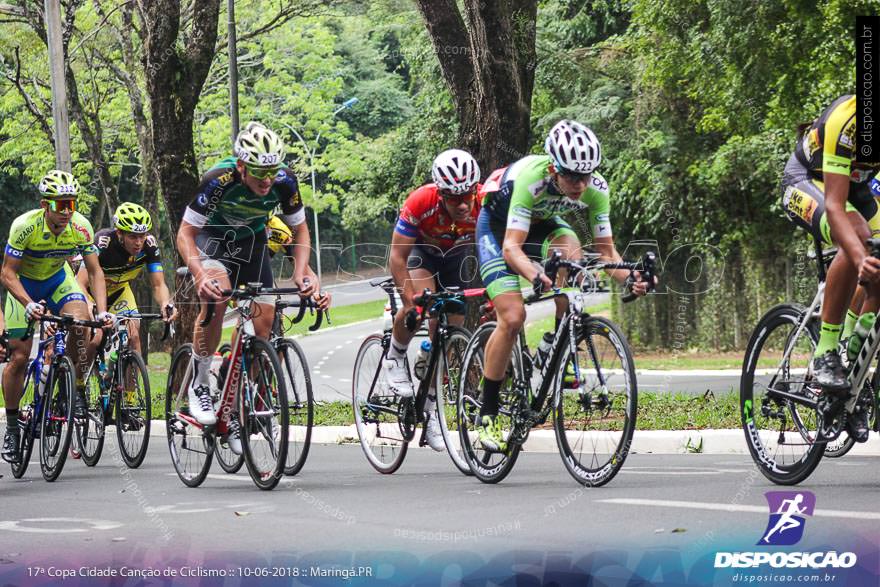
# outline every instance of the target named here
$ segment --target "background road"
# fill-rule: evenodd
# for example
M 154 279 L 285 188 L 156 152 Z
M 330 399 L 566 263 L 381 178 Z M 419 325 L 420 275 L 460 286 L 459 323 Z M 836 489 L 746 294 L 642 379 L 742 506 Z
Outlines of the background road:
M 768 522 L 764 491 L 777 489 L 760 475 L 747 455 L 630 455 L 619 475 L 607 487 L 586 489 L 573 482 L 555 453 L 523 453 L 510 476 L 498 485 L 485 485 L 456 471 L 446 455 L 425 448 L 411 450 L 399 472 L 386 477 L 371 470 L 358 445 L 314 445 L 305 467 L 298 477 L 285 478 L 273 492 L 257 491 L 245 470 L 234 476 L 223 474 L 216 464 L 202 488 L 186 489 L 173 471 L 164 437 L 154 437 L 142 468 L 130 471 L 114 461 L 115 447 L 110 438 L 101 462 L 91 470 L 78 461 L 69 461 L 57 483 L 44 483 L 34 461 L 24 480 L 13 480 L 7 465 L 2 464 L 0 526 L 0 579 L 6 564 L 18 564 L 23 552 L 95 553 L 103 560 L 127 561 L 153 551 L 190 559 L 221 552 L 232 561 L 242 552 L 372 550 L 398 550 L 424 555 L 440 551 L 471 551 L 483 555 L 516 549 L 592 552 L 606 546 L 634 543 L 644 548 L 670 546 L 689 548 L 739 536 L 753 546 Z M 810 479 L 799 487 L 817 494 L 817 511 L 806 529 L 818 537 L 837 530 L 875 536 L 880 515 L 875 460 L 852 456 L 839 460 L 824 460 Z

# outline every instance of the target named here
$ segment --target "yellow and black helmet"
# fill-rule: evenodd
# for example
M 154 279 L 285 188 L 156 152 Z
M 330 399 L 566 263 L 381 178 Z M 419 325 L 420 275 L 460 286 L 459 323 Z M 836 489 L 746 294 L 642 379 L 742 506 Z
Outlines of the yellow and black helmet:
M 267 229 L 268 244 L 270 249 L 273 253 L 278 253 L 283 251 L 285 245 L 290 245 L 293 241 L 293 232 L 281 219 L 276 216 L 272 216 L 267 223 L 266 229 Z
M 66 198 L 76 198 L 81 190 L 80 184 L 71 173 L 60 170 L 52 170 L 45 175 L 39 183 L 38 188 L 43 198 L 47 199 Z
M 152 222 L 151 217 L 147 210 L 138 204 L 127 202 L 123 202 L 116 210 L 113 216 L 113 224 L 115 228 L 123 231 L 138 234 L 143 234 L 149 232 L 152 227 Z

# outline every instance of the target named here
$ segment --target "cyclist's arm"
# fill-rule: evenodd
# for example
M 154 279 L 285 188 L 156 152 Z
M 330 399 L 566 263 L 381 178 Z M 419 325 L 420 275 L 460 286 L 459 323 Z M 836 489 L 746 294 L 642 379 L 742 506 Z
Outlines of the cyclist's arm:
M 180 226 L 177 236 L 176 241 L 177 248 L 179 253 L 184 260 L 192 275 L 196 284 L 200 284 L 204 276 L 204 269 L 202 265 L 198 248 L 195 241 L 195 236 L 202 227 L 192 224 L 186 220 L 182 220 Z
M 80 258 L 79 268 L 76 275 L 76 279 L 79 285 L 83 292 L 86 292 L 88 289 L 88 272 L 86 269 L 85 265 Z
M 400 220 L 392 236 L 391 249 L 389 259 L 389 267 L 396 286 L 400 295 L 403 306 L 406 310 L 413 305 L 413 298 L 418 292 L 413 291 L 412 284 L 407 267 L 407 260 L 418 238 L 400 231 Z
M 149 272 L 150 286 L 151 284 L 153 298 L 161 310 L 164 311 L 164 309 L 171 301 L 171 295 L 164 278 L 164 273 L 161 271 Z
M 88 273 L 90 289 L 93 298 L 97 307 L 97 315 L 107 311 L 106 294 L 106 286 L 104 274 L 99 262 L 97 254 L 85 254 L 83 257 L 83 263 Z
M 25 307 L 36 300 L 31 299 L 21 282 L 19 276 L 22 259 L 11 255 L 7 249 L 2 268 L 0 271 L 0 281 L 7 291 L 7 295 L 11 295 Z
M 509 268 L 514 272 L 532 283 L 540 271 L 524 252 L 523 247 L 528 235 L 528 231 L 513 229 L 508 227 L 505 233 L 503 245 L 503 257 Z
M 599 254 L 599 259 L 604 263 L 619 263 L 624 260 L 617 251 L 617 247 L 614 246 L 614 237 L 608 236 L 598 236 L 593 238 L 593 246 Z M 616 282 L 622 284 L 629 275 L 629 271 L 622 269 L 615 269 L 606 271 Z
M 293 239 L 294 243 L 292 256 L 294 264 L 294 281 L 300 284 L 305 277 L 309 277 L 315 288 L 321 287 L 314 273 L 310 271 L 309 264 L 311 253 L 311 243 L 310 234 L 307 223 L 304 221 L 299 224 L 291 227 L 294 233 Z

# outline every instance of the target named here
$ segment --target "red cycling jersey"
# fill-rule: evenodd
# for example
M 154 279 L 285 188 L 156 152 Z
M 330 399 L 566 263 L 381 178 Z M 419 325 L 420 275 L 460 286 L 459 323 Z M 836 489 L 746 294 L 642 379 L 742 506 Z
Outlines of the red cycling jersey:
M 446 210 L 436 184 L 429 183 L 411 192 L 402 207 L 395 231 L 405 236 L 417 238 L 417 243 L 432 245 L 444 252 L 457 245 L 473 241 L 477 218 L 480 211 L 479 197 L 475 195 L 470 217 L 462 222 L 455 222 Z M 482 190 L 482 186 L 477 183 L 477 194 Z

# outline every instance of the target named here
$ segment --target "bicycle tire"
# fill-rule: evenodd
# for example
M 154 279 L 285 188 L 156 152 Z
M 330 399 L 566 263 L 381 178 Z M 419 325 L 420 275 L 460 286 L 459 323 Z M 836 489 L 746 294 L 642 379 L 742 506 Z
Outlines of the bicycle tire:
M 36 406 L 35 395 L 39 377 L 37 373 L 33 373 L 33 376 L 26 381 L 20 405 L 24 407 L 19 410 L 19 430 L 21 435 L 20 442 L 19 461 L 11 464 L 12 473 L 14 478 L 19 479 L 23 476 L 28 468 L 39 424 L 39 420 L 42 410 L 42 403 Z
M 75 385 L 74 374 L 74 366 L 70 358 L 65 356 L 56 356 L 53 360 L 47 379 L 46 386 L 47 394 L 42 408 L 40 443 L 40 461 L 43 477 L 48 483 L 57 480 L 65 464 L 72 439 Z
M 152 402 L 149 378 L 146 366 L 140 354 L 132 351 L 120 358 L 116 366 L 120 380 L 123 381 L 123 388 L 117 391 L 115 400 L 116 426 L 117 438 L 122 459 L 129 468 L 139 468 L 146 456 L 149 444 L 152 415 Z M 141 378 L 142 384 L 138 390 L 129 390 L 127 378 L 130 366 Z M 134 405 L 133 398 L 138 405 Z
M 289 435 L 288 391 L 279 359 L 274 348 L 267 340 L 260 337 L 252 337 L 244 344 L 244 365 L 260 369 L 254 376 L 254 385 L 247 386 L 252 376 L 243 369 L 239 380 L 238 397 L 242 447 L 246 466 L 255 485 L 262 490 L 271 490 L 277 485 L 284 473 Z M 264 444 L 268 445 L 268 451 L 260 451 Z
M 165 408 L 166 432 L 172 462 L 180 480 L 189 487 L 197 487 L 203 483 L 210 469 L 216 443 L 213 433 L 205 430 L 178 416 L 181 413 L 188 413 L 188 388 L 192 375 L 189 368 L 192 354 L 192 344 L 188 343 L 181 346 L 174 354 L 171 361 L 166 387 Z
M 94 362 L 86 378 L 86 393 L 87 419 L 75 419 L 75 439 L 84 464 L 93 468 L 100 460 L 106 437 L 105 412 L 102 401 L 102 391 L 95 363 Z
M 219 439 L 215 444 L 215 457 L 222 470 L 228 474 L 236 474 L 244 464 L 244 459 L 243 454 L 235 454 L 224 440 Z M 223 343 L 217 351 L 224 359 L 229 357 L 231 353 L 231 344 L 227 343 Z M 219 371 L 216 375 L 216 382 L 215 387 L 218 391 L 222 386 L 224 382 L 221 378 Z
M 446 352 L 439 357 L 435 371 L 436 413 L 448 454 L 456 468 L 468 477 L 473 475 L 461 448 L 460 437 L 456 430 L 450 430 L 449 422 L 456 422 L 455 416 L 458 394 L 461 382 L 461 377 L 464 353 L 472 335 L 470 331 L 461 327 L 447 326 L 448 335 L 444 343 Z
M 368 461 L 381 474 L 393 474 L 402 464 L 408 449 L 408 443 L 401 429 L 399 418 L 401 401 L 399 397 L 386 387 L 382 379 L 381 366 L 385 351 L 383 347 L 383 334 L 374 334 L 367 337 L 360 346 L 357 354 L 353 371 L 352 390 L 352 404 L 357 432 L 361 446 Z
M 555 377 L 555 393 L 554 424 L 559 452 L 566 470 L 582 485 L 592 487 L 604 486 L 616 476 L 627 457 L 636 425 L 637 413 L 637 382 L 633 357 L 626 337 L 614 323 L 604 317 L 586 316 L 577 333 L 577 358 L 580 374 L 585 379 L 583 395 L 580 387 L 567 395 L 564 380 L 568 364 L 571 360 L 570 351 L 566 346 Z M 576 449 L 584 442 L 590 442 L 592 450 L 589 463 L 585 463 Z M 607 449 L 608 458 L 603 462 L 596 451 L 600 448 Z M 580 353 L 581 345 L 588 339 L 592 347 L 588 346 Z M 618 413 L 611 414 L 615 406 L 619 408 Z M 578 430 L 571 430 L 572 425 L 582 427 Z M 598 378 L 601 371 L 604 382 Z M 620 434 L 615 434 L 619 426 Z
M 293 339 L 278 338 L 274 343 L 285 376 L 288 393 L 288 402 L 290 433 L 288 441 L 287 457 L 284 472 L 286 476 L 296 475 L 304 466 L 309 454 L 314 414 L 314 403 L 311 379 L 306 358 L 301 346 Z
M 763 475 L 774 483 L 781 485 L 794 485 L 806 479 L 817 467 L 824 453 L 825 443 L 815 442 L 816 434 L 811 437 L 803 431 L 809 425 L 804 423 L 801 414 L 809 416 L 808 410 L 794 409 L 791 400 L 771 395 L 771 389 L 800 394 L 811 394 L 809 364 L 818 336 L 818 329 L 814 320 L 810 320 L 803 332 L 807 333 L 807 337 L 792 338 L 806 311 L 804 307 L 797 304 L 780 304 L 768 310 L 757 324 L 747 346 L 740 385 L 740 413 L 749 453 Z M 780 422 L 780 429 L 762 433 L 763 420 L 756 423 L 756 416 Z M 769 378 L 762 374 L 757 384 L 756 377 L 762 353 L 765 349 L 764 362 L 771 365 Z M 756 388 L 768 390 L 761 398 L 759 408 L 755 396 Z M 783 351 L 791 345 L 792 349 L 788 361 L 782 366 Z M 795 429 L 788 430 L 786 420 L 789 414 Z M 780 453 L 790 452 L 790 462 L 779 462 L 786 456 Z M 787 451 L 787 447 L 804 451 L 800 455 Z
M 505 452 L 489 452 L 482 448 L 476 430 L 476 419 L 479 415 L 481 389 L 479 385 L 483 372 L 483 350 L 489 337 L 496 327 L 496 322 L 486 322 L 475 331 L 465 351 L 463 366 L 464 375 L 461 379 L 456 415 L 459 432 L 460 445 L 472 473 L 483 483 L 493 484 L 501 481 L 512 471 L 521 450 L 521 445 L 510 442 Z M 511 381 L 523 380 L 521 358 L 518 346 L 515 346 L 505 383 L 502 387 L 499 400 L 499 418 L 506 410 L 509 414 L 517 395 L 510 387 Z M 509 438 L 510 432 L 510 415 L 506 419 Z

